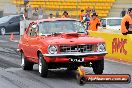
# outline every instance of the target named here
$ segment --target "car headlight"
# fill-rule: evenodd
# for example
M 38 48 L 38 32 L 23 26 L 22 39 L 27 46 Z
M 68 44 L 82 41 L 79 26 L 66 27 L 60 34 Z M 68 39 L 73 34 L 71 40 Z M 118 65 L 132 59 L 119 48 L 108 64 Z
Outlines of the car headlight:
M 97 50 L 98 52 L 102 52 L 106 51 L 106 49 L 105 44 L 98 44 Z
M 48 53 L 51 54 L 57 54 L 57 49 L 58 51 L 57 46 L 49 46 L 48 49 Z

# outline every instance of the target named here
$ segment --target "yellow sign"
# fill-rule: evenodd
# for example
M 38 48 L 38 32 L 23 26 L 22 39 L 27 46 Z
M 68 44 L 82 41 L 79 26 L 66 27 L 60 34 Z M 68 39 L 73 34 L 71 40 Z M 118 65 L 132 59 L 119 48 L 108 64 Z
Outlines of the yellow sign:
M 107 57 L 111 59 L 119 60 L 127 62 L 132 62 L 132 34 L 125 35 L 114 33 L 110 33 L 95 31 L 89 31 L 90 36 L 99 37 L 103 38 L 105 40 L 106 44 L 106 49 L 108 53 L 106 56 Z

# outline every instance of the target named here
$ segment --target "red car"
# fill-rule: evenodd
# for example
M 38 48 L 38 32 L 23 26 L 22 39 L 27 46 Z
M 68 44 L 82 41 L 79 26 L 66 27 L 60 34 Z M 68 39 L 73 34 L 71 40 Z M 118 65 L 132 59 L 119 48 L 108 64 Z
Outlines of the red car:
M 86 66 L 86 67 L 90 66 L 92 67 L 95 74 L 102 74 L 104 69 L 104 57 L 107 53 L 105 47 L 105 43 L 103 39 L 99 38 L 95 38 L 87 35 L 88 34 L 86 30 L 84 28 L 80 21 L 74 19 L 64 18 L 61 18 L 57 19 L 45 19 L 34 22 L 31 22 L 29 26 L 22 37 L 21 38 L 18 46 L 21 53 L 21 65 L 24 71 L 25 70 L 32 70 L 34 64 L 38 64 L 39 66 L 39 72 L 42 77 L 47 77 L 48 73 L 48 69 L 54 69 L 58 68 L 65 67 L 70 70 L 76 70 L 78 66 Z

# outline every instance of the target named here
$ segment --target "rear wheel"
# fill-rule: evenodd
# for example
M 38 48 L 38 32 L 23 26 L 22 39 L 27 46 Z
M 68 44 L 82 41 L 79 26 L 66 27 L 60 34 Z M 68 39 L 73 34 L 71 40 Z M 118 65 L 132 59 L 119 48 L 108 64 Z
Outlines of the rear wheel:
M 23 70 L 33 70 L 33 65 L 35 65 L 31 62 L 27 61 L 27 60 L 23 52 L 21 52 L 21 66 Z
M 44 59 L 42 54 L 40 52 L 39 57 L 39 72 L 41 77 L 47 77 L 48 73 L 48 65 Z
M 0 33 L 3 35 L 5 35 L 6 31 L 5 27 L 1 27 L 0 29 Z
M 99 60 L 92 62 L 92 64 L 93 70 L 95 74 L 102 74 L 104 69 L 104 59 L 100 60 Z

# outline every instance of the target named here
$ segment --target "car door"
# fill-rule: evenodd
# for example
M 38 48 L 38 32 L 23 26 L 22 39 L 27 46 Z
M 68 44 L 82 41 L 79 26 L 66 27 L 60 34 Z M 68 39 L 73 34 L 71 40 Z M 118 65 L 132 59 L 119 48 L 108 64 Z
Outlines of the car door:
M 15 23 L 14 22 L 15 26 L 14 32 L 20 33 L 20 16 L 16 16 Z
M 17 29 L 18 29 L 19 21 L 18 23 L 19 19 L 18 20 L 16 16 L 13 17 L 8 21 L 8 24 L 7 29 L 9 29 L 9 32 L 18 32 Z M 20 29 L 20 28 L 19 27 L 19 29 Z
M 28 32 L 25 32 L 21 39 L 23 42 L 22 41 L 23 47 L 23 49 L 25 56 L 29 58 L 30 56 L 30 49 L 29 45 L 30 47 L 29 43 L 31 34 L 31 24 L 33 23 L 30 23 L 28 28 L 27 31 Z
M 31 28 L 30 32 L 31 30 L 30 34 L 30 38 L 29 41 L 30 39 L 29 44 L 29 50 L 30 48 L 29 54 L 32 59 L 33 62 L 36 62 L 37 58 L 37 53 L 39 42 L 39 37 L 37 31 L 38 33 L 38 28 L 37 24 L 33 24 L 31 27 Z

